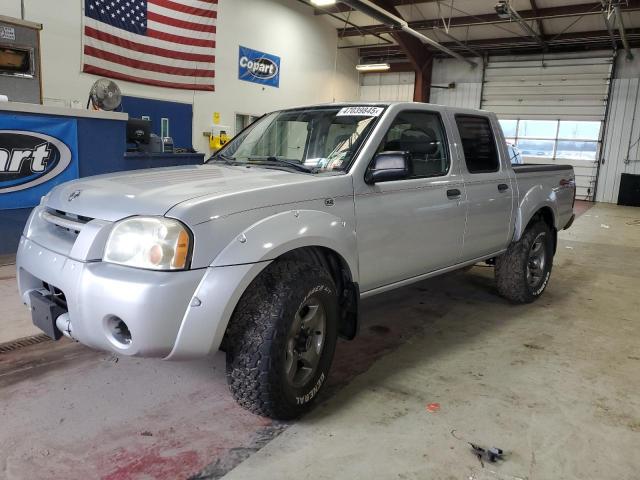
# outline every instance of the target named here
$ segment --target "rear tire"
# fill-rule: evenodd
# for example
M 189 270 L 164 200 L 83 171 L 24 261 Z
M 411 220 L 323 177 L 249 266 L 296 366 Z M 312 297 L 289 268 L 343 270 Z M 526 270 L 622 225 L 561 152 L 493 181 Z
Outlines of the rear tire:
M 543 220 L 537 220 L 528 227 L 519 241 L 512 243 L 504 254 L 496 259 L 495 276 L 498 290 L 501 296 L 515 303 L 530 303 L 537 299 L 544 291 L 548 283 L 552 269 L 554 241 L 550 227 Z
M 315 398 L 327 379 L 337 340 L 338 306 L 336 287 L 329 273 L 321 267 L 298 261 L 280 260 L 271 264 L 253 281 L 241 298 L 227 330 L 226 353 L 227 379 L 232 395 L 240 405 L 256 414 L 282 420 L 295 418 L 309 410 Z

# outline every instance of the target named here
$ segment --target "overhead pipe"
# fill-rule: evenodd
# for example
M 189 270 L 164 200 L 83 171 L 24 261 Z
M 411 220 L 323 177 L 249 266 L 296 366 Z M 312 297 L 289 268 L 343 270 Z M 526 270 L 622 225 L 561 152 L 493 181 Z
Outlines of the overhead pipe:
M 434 29 L 449 39 L 454 43 L 473 54 L 474 56 L 482 58 L 482 54 L 476 50 L 470 47 L 453 36 L 444 30 L 439 28 Z
M 355 29 L 359 29 L 359 26 L 351 22 L 347 19 L 342 18 L 339 16 L 332 13 L 325 8 L 323 8 L 320 6 L 312 5 L 317 9 L 321 10 L 323 14 L 325 14 L 339 21 L 344 23 Z M 385 38 L 380 34 L 372 33 L 372 35 L 386 44 L 393 43 Z M 305 0 L 296 0 L 305 5 L 309 6 L 309 3 Z M 340 48 L 355 48 L 358 46 L 350 46 L 348 47 L 337 47 Z
M 415 37 L 424 43 L 430 45 L 454 58 L 467 63 L 473 67 L 477 67 L 477 64 L 454 51 L 448 48 L 436 41 L 411 28 L 405 20 L 389 12 L 383 8 L 368 0 L 341 0 L 341 2 L 368 15 L 384 24 L 404 32 Z
M 617 44 L 614 31 L 610 21 L 609 16 L 606 10 L 603 10 L 602 13 L 605 24 L 612 44 L 612 48 L 614 52 L 617 51 Z

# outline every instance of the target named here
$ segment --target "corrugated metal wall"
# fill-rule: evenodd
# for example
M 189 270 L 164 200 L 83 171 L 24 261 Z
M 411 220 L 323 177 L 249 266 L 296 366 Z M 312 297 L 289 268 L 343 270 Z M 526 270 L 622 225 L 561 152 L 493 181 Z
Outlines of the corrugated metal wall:
M 482 88 L 482 83 L 456 83 L 454 88 L 449 89 L 431 88 L 430 103 L 455 107 L 476 109 L 480 107 L 480 103 Z
M 466 64 L 454 59 L 439 59 L 434 63 L 432 75 L 432 85 L 447 86 L 452 83 L 456 85 L 452 88 L 432 88 L 430 103 L 467 108 L 479 108 L 482 88 L 482 59 L 476 59 L 479 65 L 475 68 L 471 68 Z M 360 89 L 359 100 L 364 101 L 413 101 L 413 96 L 415 76 L 413 72 L 404 72 L 400 73 L 368 73 L 360 75 Z
M 454 59 L 439 59 L 434 62 L 432 73 L 432 85 L 443 87 L 454 84 L 454 88 L 432 88 L 430 92 L 430 103 L 463 108 L 469 108 L 476 109 L 480 107 L 480 103 L 482 88 L 482 59 L 476 58 L 477 65 L 474 69 L 467 64 Z
M 630 62 L 624 59 L 624 55 L 620 55 L 617 61 L 616 74 L 613 82 L 609 110 L 607 118 L 604 145 L 604 151 L 600 168 L 596 199 L 602 202 L 617 203 L 621 173 L 640 174 L 640 60 L 638 56 L 640 51 L 634 51 L 636 57 Z
M 362 101 L 413 101 L 415 74 L 412 72 L 401 72 L 399 73 L 369 73 L 360 75 L 360 84 L 359 99 Z

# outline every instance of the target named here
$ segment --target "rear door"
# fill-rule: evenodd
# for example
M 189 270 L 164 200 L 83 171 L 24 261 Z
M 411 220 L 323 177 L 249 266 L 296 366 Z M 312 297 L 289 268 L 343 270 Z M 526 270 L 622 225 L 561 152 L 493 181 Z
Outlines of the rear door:
M 501 137 L 496 138 L 494 126 L 490 116 L 466 114 L 454 114 L 454 121 L 457 126 L 460 141 L 458 143 L 462 148 L 458 150 L 462 165 L 462 173 L 464 178 L 468 203 L 468 212 L 467 225 L 464 238 L 463 260 L 469 260 L 494 253 L 506 247 L 509 241 L 510 226 L 513 201 L 512 172 L 506 161 L 501 161 L 500 154 L 505 150 L 498 147 L 498 141 L 503 141 Z

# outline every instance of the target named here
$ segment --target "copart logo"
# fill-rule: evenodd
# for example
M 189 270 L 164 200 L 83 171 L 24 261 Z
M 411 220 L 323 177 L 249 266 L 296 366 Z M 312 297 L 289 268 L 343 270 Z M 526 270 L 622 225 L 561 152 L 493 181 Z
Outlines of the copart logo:
M 246 69 L 255 77 L 263 80 L 274 78 L 278 73 L 278 65 L 272 60 L 266 57 L 262 57 L 255 59 L 250 59 L 246 56 L 242 56 L 239 61 L 240 67 Z
M 55 137 L 39 133 L 16 130 L 0 130 L 0 194 L 27 189 L 46 182 L 63 172 L 71 162 L 71 151 L 65 144 Z
M 238 79 L 245 81 L 278 88 L 279 85 L 281 60 L 279 56 L 251 49 L 243 46 L 239 46 L 238 67 Z

